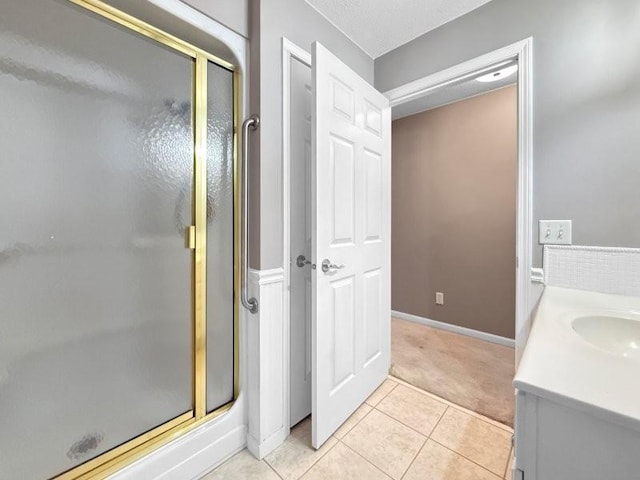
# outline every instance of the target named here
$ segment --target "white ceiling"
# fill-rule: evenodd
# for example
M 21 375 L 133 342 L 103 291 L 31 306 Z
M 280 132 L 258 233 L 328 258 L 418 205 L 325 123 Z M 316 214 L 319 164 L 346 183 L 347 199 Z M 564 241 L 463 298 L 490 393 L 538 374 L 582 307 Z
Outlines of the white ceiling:
M 305 0 L 344 33 L 370 56 L 374 59 L 412 40 L 417 37 L 486 3 L 491 0 Z

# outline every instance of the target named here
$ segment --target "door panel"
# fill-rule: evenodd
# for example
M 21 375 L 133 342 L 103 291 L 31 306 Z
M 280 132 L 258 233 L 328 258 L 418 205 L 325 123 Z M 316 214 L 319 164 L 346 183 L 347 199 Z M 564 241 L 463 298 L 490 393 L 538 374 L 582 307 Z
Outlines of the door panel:
M 381 353 L 382 349 L 381 337 L 383 324 L 382 309 L 382 271 L 379 269 L 364 273 L 364 317 L 366 321 L 364 325 L 365 335 L 365 365 L 372 361 Z
M 382 189 L 383 174 L 382 167 L 382 158 L 378 153 L 366 150 L 365 149 L 364 154 L 365 186 L 365 242 L 370 243 L 370 242 L 381 241 L 383 200 Z
M 207 304 L 207 413 L 233 400 L 234 392 L 234 117 L 233 72 L 208 61 L 207 67 L 208 98 L 207 103 L 207 252 Z
M 355 217 L 355 187 L 354 183 L 355 149 L 354 144 L 330 133 L 329 166 L 331 173 L 330 183 L 326 187 L 331 191 L 330 198 L 332 203 L 330 224 L 332 228 L 331 246 L 354 245 L 355 227 L 354 223 Z
M 313 52 L 313 81 L 314 103 L 313 150 L 314 158 L 313 259 L 317 266 L 313 273 L 313 321 L 312 332 L 313 365 L 312 386 L 313 444 L 317 449 L 376 388 L 388 374 L 390 357 L 390 110 L 387 99 L 319 44 L 315 42 Z M 322 264 L 326 259 L 333 265 L 323 272 Z
M 332 325 L 330 343 L 333 349 L 333 354 L 328 359 L 326 366 L 332 373 L 333 381 L 330 388 L 332 392 L 341 387 L 344 382 L 349 380 L 355 372 L 355 351 L 354 346 L 355 314 L 355 288 L 353 275 L 330 283 L 331 290 L 331 298 L 328 322 Z

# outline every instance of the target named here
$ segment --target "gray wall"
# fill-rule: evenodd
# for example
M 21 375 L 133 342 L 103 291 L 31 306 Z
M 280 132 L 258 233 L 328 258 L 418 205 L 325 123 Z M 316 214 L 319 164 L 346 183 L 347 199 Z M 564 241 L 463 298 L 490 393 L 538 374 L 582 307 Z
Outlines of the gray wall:
M 517 91 L 515 85 L 393 121 L 392 130 L 392 306 L 393 310 L 514 339 L 515 323 L 515 266 L 517 123 Z M 435 305 L 435 295 L 438 291 L 444 293 L 445 305 Z
M 259 222 L 259 232 L 256 224 L 252 223 L 253 236 L 252 243 L 253 251 L 251 263 L 254 268 L 267 269 L 283 266 L 282 203 L 283 184 L 282 179 L 282 65 L 281 40 L 283 36 L 310 52 L 312 42 L 317 40 L 333 52 L 366 80 L 373 83 L 374 71 L 374 61 L 308 4 L 303 0 L 266 0 L 259 5 L 259 26 L 252 20 L 251 42 L 252 56 L 251 62 L 252 74 L 259 75 L 260 94 L 259 105 L 261 124 L 259 131 L 260 153 L 259 178 L 260 190 L 259 206 L 260 216 L 253 215 L 255 221 Z M 259 259 L 256 254 L 256 237 L 259 233 Z M 254 44 L 259 38 L 259 45 Z
M 250 137 L 249 142 L 249 198 L 250 225 L 249 232 L 249 266 L 260 269 L 260 205 L 261 183 L 260 160 L 260 130 L 256 130 Z M 260 114 L 261 94 L 260 57 L 261 47 L 260 43 L 261 33 L 261 2 L 257 0 L 251 0 L 249 4 L 249 64 L 249 112 Z
M 534 104 L 534 229 L 537 240 L 537 219 L 573 219 L 574 244 L 640 247 L 640 136 L 637 131 L 640 117 L 640 2 L 633 0 L 495 0 L 377 59 L 375 63 L 375 85 L 382 92 L 530 36 L 534 42 L 533 74 Z M 536 247 L 534 264 L 541 263 L 541 248 Z
M 221 23 L 245 37 L 248 37 L 249 27 L 248 19 L 249 5 L 248 7 L 249 0 L 181 0 L 185 3 L 190 5 L 210 17 L 215 19 Z

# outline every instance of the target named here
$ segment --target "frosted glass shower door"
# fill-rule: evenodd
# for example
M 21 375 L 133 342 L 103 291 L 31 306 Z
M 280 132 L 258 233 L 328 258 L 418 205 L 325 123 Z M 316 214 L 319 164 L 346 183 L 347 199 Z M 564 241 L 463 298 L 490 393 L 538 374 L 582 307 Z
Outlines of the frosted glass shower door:
M 185 232 L 193 220 L 192 208 L 194 164 L 193 103 L 193 59 L 63 0 L 3 0 L 0 18 L 0 300 L 0 479 L 37 479 L 55 476 L 176 418 L 192 416 L 193 398 L 192 251 L 185 246 Z
M 232 401 L 234 397 L 234 347 L 234 287 L 236 279 L 234 273 L 234 181 L 234 73 L 211 62 L 207 62 L 207 80 L 208 86 L 207 113 L 207 291 L 207 400 L 206 411 L 210 412 Z

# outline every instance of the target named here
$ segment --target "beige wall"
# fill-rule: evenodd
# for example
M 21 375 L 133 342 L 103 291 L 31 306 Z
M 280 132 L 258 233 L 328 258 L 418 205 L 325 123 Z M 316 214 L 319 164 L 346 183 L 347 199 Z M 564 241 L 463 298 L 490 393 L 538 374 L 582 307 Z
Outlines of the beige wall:
M 392 128 L 392 306 L 394 310 L 511 338 L 514 338 L 515 284 L 516 180 L 517 170 L 517 107 L 516 86 L 512 86 L 395 121 Z M 444 293 L 445 305 L 435 305 L 436 291 Z

